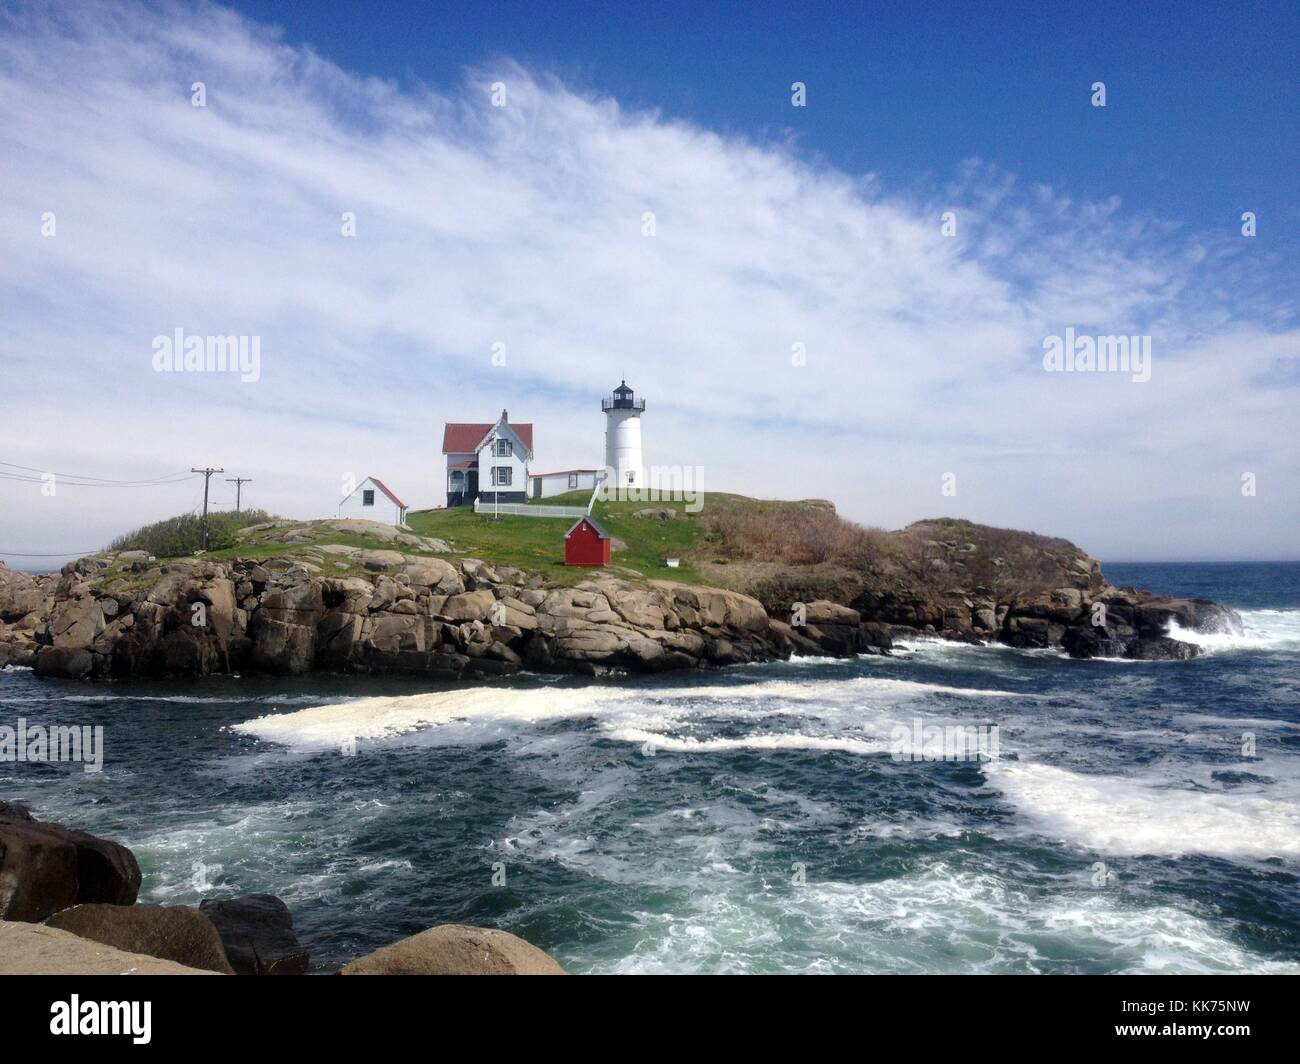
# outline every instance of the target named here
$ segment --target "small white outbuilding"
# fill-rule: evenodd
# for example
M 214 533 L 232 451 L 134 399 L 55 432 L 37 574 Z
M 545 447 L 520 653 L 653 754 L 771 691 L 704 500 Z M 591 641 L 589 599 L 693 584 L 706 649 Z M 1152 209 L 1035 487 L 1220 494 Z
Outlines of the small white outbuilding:
M 338 517 L 346 519 L 366 519 L 394 525 L 406 524 L 407 506 L 382 481 L 368 476 L 339 504 Z

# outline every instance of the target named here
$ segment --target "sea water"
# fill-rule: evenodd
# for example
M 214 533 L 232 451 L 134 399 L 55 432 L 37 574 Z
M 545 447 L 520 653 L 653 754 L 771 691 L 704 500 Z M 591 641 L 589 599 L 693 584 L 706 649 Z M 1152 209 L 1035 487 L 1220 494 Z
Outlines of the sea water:
M 439 922 L 496 926 L 523 936 L 576 972 L 1300 972 L 1300 564 L 1106 566 L 1112 582 L 1218 599 L 1242 611 L 1243 636 L 1176 634 L 1200 643 L 1205 655 L 1190 662 L 1073 661 L 1057 653 L 915 640 L 892 658 L 812 659 L 689 674 L 589 680 L 537 676 L 460 689 L 408 679 L 331 676 L 96 683 L 38 679 L 23 669 L 0 673 L 0 724 L 103 726 L 103 771 L 62 763 L 0 762 L 0 798 L 28 803 L 37 816 L 121 840 L 135 851 L 144 873 L 140 902 L 174 904 L 267 891 L 287 901 L 317 973 Z M 890 736 L 917 726 L 996 728 L 996 758 L 899 760 Z

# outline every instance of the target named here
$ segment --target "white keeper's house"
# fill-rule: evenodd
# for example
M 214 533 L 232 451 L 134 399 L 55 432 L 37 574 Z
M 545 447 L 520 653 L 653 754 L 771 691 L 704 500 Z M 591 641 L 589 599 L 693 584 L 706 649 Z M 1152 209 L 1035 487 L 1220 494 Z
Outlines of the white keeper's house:
M 472 504 L 476 498 L 486 503 L 523 503 L 527 500 L 528 464 L 533 458 L 533 424 L 508 422 L 508 412 L 504 409 L 496 423 L 445 423 L 442 452 L 446 458 L 446 494 L 448 507 Z
M 647 479 L 642 454 L 641 420 L 646 407 L 645 399 L 639 398 L 623 380 L 610 396 L 600 401 L 606 419 L 604 468 L 585 467 L 530 474 L 528 465 L 534 458 L 534 426 L 530 423 L 510 423 L 505 409 L 496 423 L 445 423 L 442 452 L 446 459 L 446 506 L 472 505 L 477 499 L 485 503 L 516 503 L 549 498 L 573 491 L 591 492 L 609 476 L 612 488 L 640 489 Z
M 373 520 L 394 525 L 406 524 L 407 505 L 401 500 L 379 479 L 368 476 L 348 495 L 339 503 L 338 514 L 340 518 Z

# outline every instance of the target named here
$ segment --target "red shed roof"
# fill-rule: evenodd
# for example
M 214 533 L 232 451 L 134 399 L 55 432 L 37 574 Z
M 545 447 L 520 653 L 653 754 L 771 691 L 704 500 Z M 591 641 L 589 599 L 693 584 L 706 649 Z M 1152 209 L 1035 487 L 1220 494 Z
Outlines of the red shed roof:
M 442 453 L 473 453 L 485 436 L 494 428 L 496 423 L 445 423 Z M 513 431 L 517 434 L 529 451 L 533 451 L 533 425 L 529 423 L 508 423 Z
M 567 540 L 583 523 L 589 524 L 596 533 L 599 539 L 605 540 L 611 538 L 609 534 L 599 523 L 589 516 L 585 516 L 577 520 L 564 536 Z
M 407 508 L 405 503 L 400 500 L 382 481 L 377 478 L 371 476 L 366 479 L 370 481 L 378 488 L 394 503 L 403 509 Z

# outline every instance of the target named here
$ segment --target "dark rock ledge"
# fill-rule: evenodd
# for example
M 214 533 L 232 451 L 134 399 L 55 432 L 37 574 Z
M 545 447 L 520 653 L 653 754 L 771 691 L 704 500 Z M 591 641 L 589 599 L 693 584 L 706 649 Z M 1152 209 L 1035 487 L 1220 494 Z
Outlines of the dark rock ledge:
M 125 572 L 120 556 L 95 555 L 67 564 L 59 574 L 34 576 L 0 567 L 0 664 L 30 665 L 41 675 L 68 677 L 188 676 L 241 671 L 299 674 L 314 670 L 396 673 L 476 680 L 526 671 L 594 674 L 612 671 L 647 672 L 739 664 L 808 655 L 888 654 L 894 636 L 922 633 L 971 642 L 995 641 L 1022 648 L 1059 648 L 1075 656 L 1170 660 L 1195 657 L 1198 646 L 1168 637 L 1171 622 L 1196 631 L 1240 631 L 1240 618 L 1230 609 L 1207 600 L 1170 598 L 1106 583 L 1099 563 L 1063 541 L 960 523 L 964 538 L 923 541 L 924 573 L 905 582 L 871 581 L 869 573 L 845 589 L 846 604 L 819 599 L 802 604 L 803 625 L 792 625 L 796 612 L 733 590 L 661 581 L 633 582 L 602 572 L 571 588 L 546 588 L 542 576 L 469 558 L 452 561 L 388 550 L 359 551 L 363 575 L 327 575 L 324 555 L 220 563 L 204 559 L 134 560 Z M 1021 555 L 1010 564 L 996 555 L 1008 536 L 1018 536 Z

